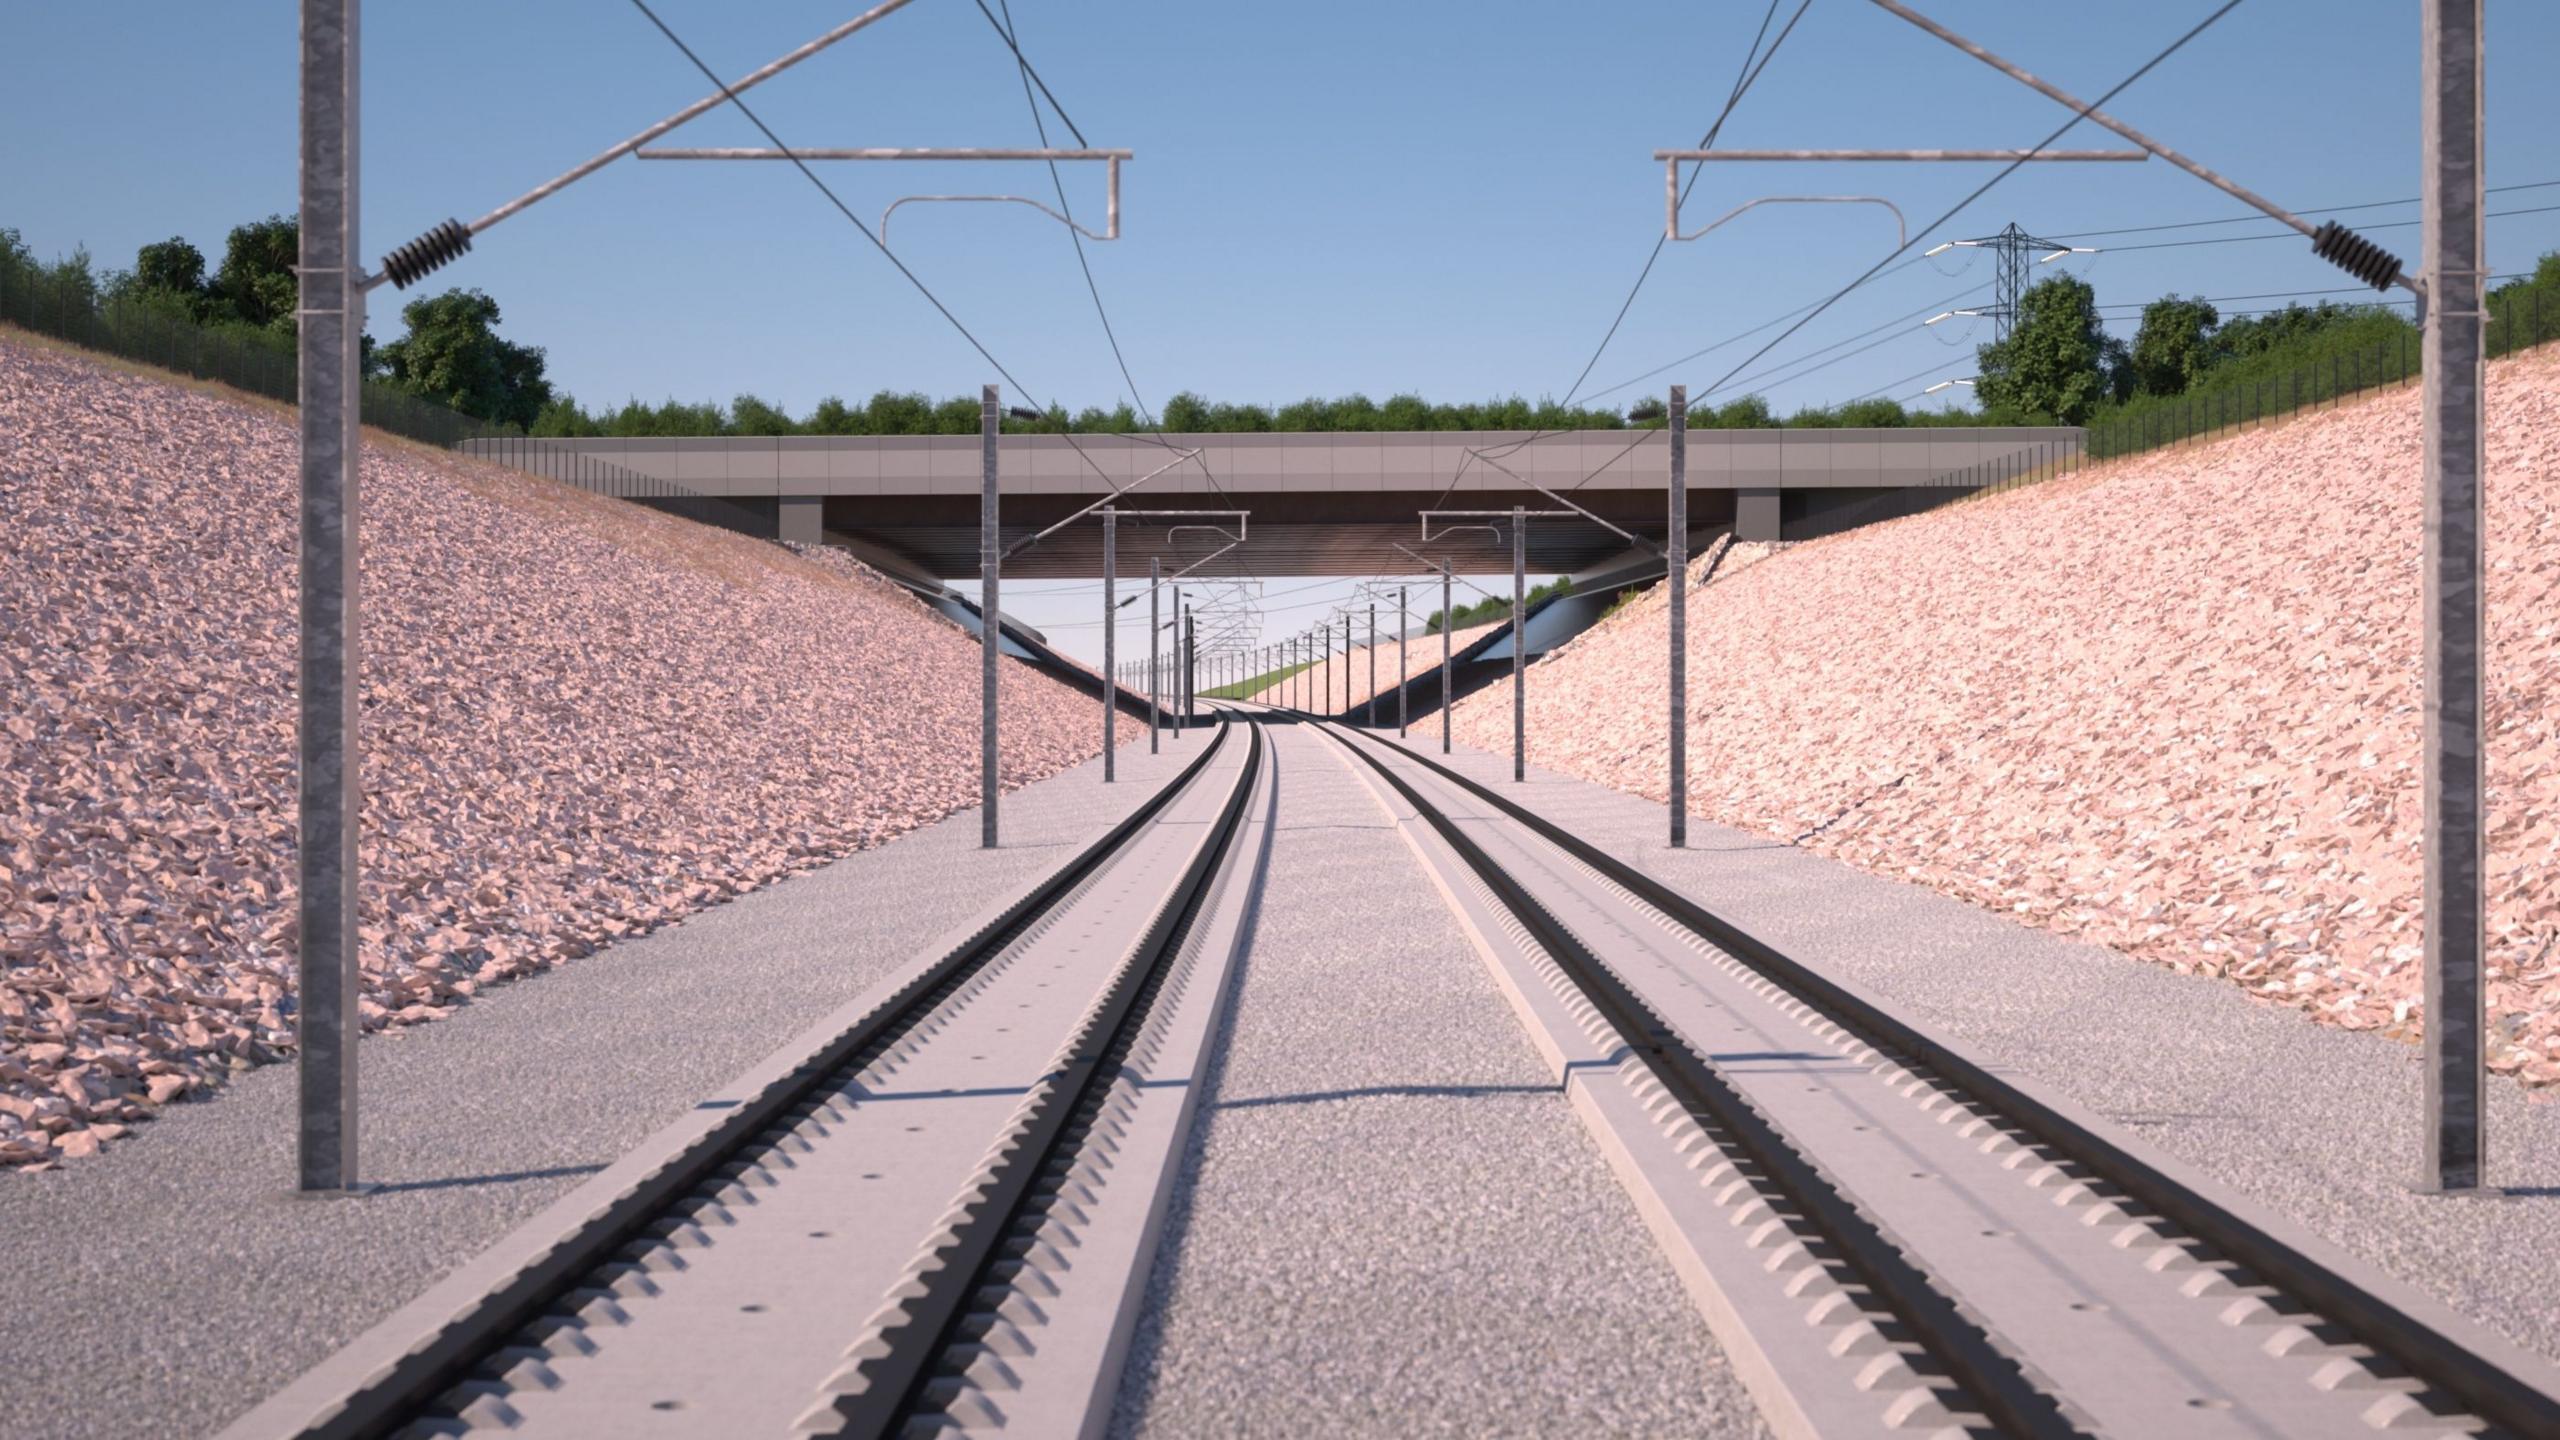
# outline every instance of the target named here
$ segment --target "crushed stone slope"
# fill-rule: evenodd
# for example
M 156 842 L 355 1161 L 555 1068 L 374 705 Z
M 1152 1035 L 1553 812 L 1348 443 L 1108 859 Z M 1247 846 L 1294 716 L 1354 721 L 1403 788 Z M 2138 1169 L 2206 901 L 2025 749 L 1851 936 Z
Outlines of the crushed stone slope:
M 2177 969 L 2220 976 L 2346 1027 L 2417 1034 L 2420 1010 L 2420 418 L 2414 389 L 1784 550 L 1692 594 L 1689 766 L 1693 811 Z M 2490 366 L 2487 496 L 2487 777 L 2491 1067 L 2539 1083 L 2560 1082 L 2560 450 L 2560 348 Z M 1529 755 L 1538 765 L 1661 800 L 1665 793 L 1664 605 L 1652 597 L 1539 663 L 1529 683 Z M 1460 704 L 1457 734 L 1488 750 L 1509 746 L 1508 679 Z
M 530 972 L 941 817 L 976 800 L 977 647 L 964 632 L 849 559 L 814 557 L 378 436 L 364 463 L 362 949 L 366 1024 L 428 1019 L 489 983 Z M 84 1155 L 153 1108 L 283 1052 L 292 1040 L 297 448 L 291 412 L 136 377 L 57 351 L 0 339 L 0 1165 Z M 1019 664 L 1003 686 L 1008 787 L 1052 774 L 1099 749 L 1098 707 Z

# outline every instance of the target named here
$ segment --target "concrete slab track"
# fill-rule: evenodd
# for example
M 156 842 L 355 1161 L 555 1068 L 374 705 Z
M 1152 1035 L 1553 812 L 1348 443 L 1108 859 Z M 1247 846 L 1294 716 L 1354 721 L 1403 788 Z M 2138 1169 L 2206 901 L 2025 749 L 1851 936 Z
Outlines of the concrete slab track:
M 0 1178 L 0 1433 L 13 1439 L 210 1434 L 834 1008 L 853 999 L 929 941 L 1101 833 L 1197 753 L 1198 737 L 1148 756 L 1142 739 L 1122 752 L 1119 784 L 1101 785 L 1098 759 L 1004 798 L 1005 848 L 980 851 L 976 809 L 539 976 L 497 988 L 446 1021 L 368 1038 L 364 1045 L 364 1171 L 387 1189 L 365 1200 L 303 1200 L 291 1194 L 294 1074 L 289 1064 L 247 1073 L 211 1101 L 177 1106 L 94 1160 L 39 1175 Z
M 1333 747 L 1294 726 L 1272 731 L 1280 792 L 1267 888 L 1222 1028 L 1110 1427 L 1115 1435 L 1766 1433 L 1672 1270 L 1383 808 Z M 0 1434 L 16 1437 L 207 1433 L 281 1385 L 970 915 L 1122 816 L 1206 740 L 1122 754 L 1122 785 L 1105 790 L 1092 764 L 1007 797 L 1008 848 L 979 852 L 973 812 L 488 996 L 448 1021 L 367 1041 L 367 1170 L 389 1188 L 368 1200 L 308 1201 L 289 1195 L 292 1070 L 254 1071 L 212 1101 L 181 1106 L 98 1159 L 0 1186 Z M 1765 839 L 1694 823 L 1689 851 L 1667 851 L 1659 805 L 1541 772 L 1511 787 L 1506 757 L 1461 751 L 1455 763 L 1808 962 L 1855 982 L 1979 1057 L 2044 1083 L 2545 1357 L 2560 1359 L 2560 1311 L 2547 1292 L 2560 1255 L 2560 1110 L 2493 1085 L 2491 1174 L 2508 1198 L 2448 1201 L 2411 1195 L 2419 1070 L 2414 1048 L 2317 1026 L 2215 981 L 2185 978 Z
M 1894 1004 L 1907 1019 L 1975 1055 L 2045 1084 L 2488 1327 L 2547 1359 L 2560 1360 L 2560 1312 L 2549 1278 L 2560 1273 L 2560 1105 L 2503 1082 L 2490 1086 L 2488 1179 L 2508 1192 L 2498 1199 L 2445 1199 L 2412 1193 L 2419 1152 L 2421 1057 L 2416 1046 L 2317 1024 L 2289 1009 L 2253 1001 L 2229 982 L 2176 973 L 2017 923 L 1933 891 L 1867 873 L 1772 839 L 1691 819 L 1689 849 L 1670 851 L 1664 806 L 1532 767 L 1524 785 L 1509 782 L 1509 757 L 1460 748 L 1450 759 L 1461 772 L 1506 794 L 1712 908 L 1753 934 Z M 1420 749 L 1438 760 L 1436 735 Z
M 1761 1434 L 1757 1416 L 1642 1222 L 1384 811 L 1323 740 L 1275 726 L 1281 793 L 1269 885 L 1149 1291 L 1111 1431 L 1120 1436 Z

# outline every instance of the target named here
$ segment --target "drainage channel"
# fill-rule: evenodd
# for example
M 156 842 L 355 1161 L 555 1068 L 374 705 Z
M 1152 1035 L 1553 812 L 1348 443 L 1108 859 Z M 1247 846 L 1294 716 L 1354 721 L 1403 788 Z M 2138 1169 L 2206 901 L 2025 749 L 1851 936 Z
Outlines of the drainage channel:
M 1237 835 L 1264 766 L 1259 731 L 1230 722 L 1176 778 L 1098 841 L 724 1093 L 563 1201 L 225 1431 L 225 1437 L 774 1433 L 888 1435 L 930 1415 L 975 1295 L 1006 1276 L 1003 1246 L 1068 1144 L 1094 1136 L 1132 1044 L 1143 1044 L 1168 980 L 1205 960 L 1216 973 L 1200 993 L 1221 990 L 1228 956 L 1200 943 L 1203 897 L 1233 895 Z
M 1403 748 L 1327 725 L 1324 730 L 1371 771 L 1509 993 L 1781 1433 L 2225 1434 L 2560 1434 L 2560 1411 L 2544 1367 L 2416 1296 L 2145 1157 L 2058 1105 L 1986 1069 L 1501 795 Z

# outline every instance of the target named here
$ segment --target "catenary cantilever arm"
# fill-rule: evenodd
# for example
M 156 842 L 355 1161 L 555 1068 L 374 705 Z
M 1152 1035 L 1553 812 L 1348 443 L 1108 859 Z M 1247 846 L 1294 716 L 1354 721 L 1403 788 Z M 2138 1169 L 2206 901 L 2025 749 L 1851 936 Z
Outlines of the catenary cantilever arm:
M 1111 494 L 1081 508 L 1059 521 L 1007 548 L 998 559 L 1006 559 L 1044 538 L 1125 496 L 1154 478 L 1197 457 L 1201 451 L 1194 449 L 1176 455 L 1174 459 L 1131 482 L 1127 486 L 1115 488 Z
M 1672 162 L 1669 168 L 1672 179 L 1669 188 L 1665 234 L 1674 241 L 1691 241 L 1697 239 L 1755 207 L 1775 203 L 1801 203 L 1824 204 L 1857 203 L 1879 205 L 1891 212 L 1897 224 L 1897 248 L 1908 243 L 1907 222 L 1899 207 L 1883 197 L 1858 195 L 1802 196 L 1764 196 L 1738 205 L 1697 231 L 1684 234 L 1678 230 L 1679 196 L 1677 178 L 1677 162 Z
M 1662 554 L 1663 547 L 1616 524 L 1577 504 L 1568 497 L 1557 493 L 1483 455 L 1482 451 L 1474 451 L 1478 460 L 1568 508 L 1565 512 L 1527 512 L 1533 516 L 1542 515 L 1560 516 L 1568 513 L 1582 517 L 1607 529 L 1636 546 Z M 1432 512 L 1442 514 L 1464 514 L 1470 512 Z
M 2289 211 L 2100 110 L 2084 104 L 2071 95 L 1910 8 L 1898 0 L 1870 0 L 1874 4 L 2085 117 L 2309 237 L 2318 239 L 2317 229 Z M 2424 295 L 2423 283 L 2402 271 L 2392 279 L 2413 294 Z
M 913 0 L 883 0 L 879 4 L 732 83 L 726 89 L 699 100 L 494 209 L 465 226 L 437 227 L 450 235 L 431 233 L 404 250 L 423 246 L 435 257 L 427 269 L 467 247 L 470 238 L 552 195 L 641 146 L 905 7 Z M 364 287 L 369 290 L 393 278 L 393 263 L 387 261 L 384 271 L 365 278 Z

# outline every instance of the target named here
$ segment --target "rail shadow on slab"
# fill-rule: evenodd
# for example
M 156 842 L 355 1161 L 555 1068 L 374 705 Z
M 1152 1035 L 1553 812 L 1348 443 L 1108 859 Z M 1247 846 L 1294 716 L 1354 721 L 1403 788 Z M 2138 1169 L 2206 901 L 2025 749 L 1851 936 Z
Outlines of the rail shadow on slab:
M 1225 1110 L 1319 1103 L 1366 1098 L 1486 1098 L 1523 1094 L 1554 1095 L 1559 1087 L 1551 1084 L 1517 1085 L 1384 1085 L 1217 1102 L 1213 1109 Z

